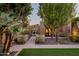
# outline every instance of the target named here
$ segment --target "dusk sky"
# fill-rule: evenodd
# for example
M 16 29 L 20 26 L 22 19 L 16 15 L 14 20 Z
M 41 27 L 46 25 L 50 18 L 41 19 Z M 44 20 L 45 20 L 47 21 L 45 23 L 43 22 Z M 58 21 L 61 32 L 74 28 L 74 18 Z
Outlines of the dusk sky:
M 30 18 L 30 25 L 39 24 L 40 24 L 40 17 L 36 14 L 38 13 L 39 5 L 38 3 L 33 3 L 31 4 L 33 9 L 32 14 L 31 13 L 29 20 Z M 77 15 L 75 16 L 78 16 L 79 14 L 78 15 L 79 11 L 79 4 L 77 4 L 77 8 L 76 9 Z
M 37 24 L 41 23 L 40 22 L 40 17 L 36 14 L 38 13 L 39 5 L 38 3 L 35 3 L 31 4 L 33 9 L 32 14 L 30 16 L 30 25 Z

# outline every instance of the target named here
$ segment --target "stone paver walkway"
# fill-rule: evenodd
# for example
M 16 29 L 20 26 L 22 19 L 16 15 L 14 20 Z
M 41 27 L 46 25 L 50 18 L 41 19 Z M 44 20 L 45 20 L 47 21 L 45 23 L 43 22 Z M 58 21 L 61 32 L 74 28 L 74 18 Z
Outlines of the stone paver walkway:
M 35 37 L 31 37 L 28 41 L 29 42 L 27 42 L 23 45 L 15 45 L 10 48 L 10 51 L 20 51 L 24 48 L 79 48 L 79 44 L 74 44 L 76 45 L 73 44 L 69 45 L 71 44 L 67 45 L 62 45 L 58 44 L 52 45 L 45 45 L 47 44 L 44 45 L 40 44 L 42 45 L 38 44 L 35 44 Z

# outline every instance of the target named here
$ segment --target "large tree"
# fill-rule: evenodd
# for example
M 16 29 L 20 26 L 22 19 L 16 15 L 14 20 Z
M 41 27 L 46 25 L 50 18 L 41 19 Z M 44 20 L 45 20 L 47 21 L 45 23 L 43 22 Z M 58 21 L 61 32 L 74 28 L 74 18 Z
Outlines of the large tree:
M 3 26 L 5 26 L 5 28 L 3 30 L 5 29 L 6 30 L 8 29 L 11 32 L 11 34 L 13 34 L 18 31 L 19 28 L 21 28 L 21 27 L 24 28 L 24 27 L 27 27 L 28 24 L 28 17 L 31 13 L 32 8 L 30 3 L 26 3 L 26 4 L 20 3 L 20 4 L 15 3 L 15 4 L 5 3 L 5 4 L 0 4 L 0 29 L 2 29 Z M 5 25 L 6 25 L 6 26 Z M 9 48 L 8 48 L 9 49 Z
M 42 4 L 38 4 L 40 5 L 39 8 L 39 12 L 38 13 L 42 19 L 44 23 L 45 24 L 49 25 L 55 29 L 56 39 L 57 42 L 57 35 L 58 31 L 57 33 L 58 29 L 58 28 L 62 27 L 70 22 L 73 18 L 75 14 L 74 9 L 75 11 L 75 6 L 74 8 L 75 4 L 71 3 L 46 3 Z

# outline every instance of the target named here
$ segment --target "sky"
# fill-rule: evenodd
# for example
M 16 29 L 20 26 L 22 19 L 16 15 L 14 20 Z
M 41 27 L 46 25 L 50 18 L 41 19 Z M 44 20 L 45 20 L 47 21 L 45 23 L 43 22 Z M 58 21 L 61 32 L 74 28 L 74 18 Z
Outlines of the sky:
M 31 4 L 33 9 L 32 14 L 30 16 L 30 25 L 39 24 L 40 24 L 40 16 L 37 15 L 39 7 L 39 4 L 38 3 L 34 3 L 32 4 Z
M 40 24 L 40 18 L 41 20 L 40 16 L 37 15 L 39 7 L 39 4 L 37 3 L 33 3 L 31 4 L 33 9 L 32 13 L 29 18 L 30 20 L 30 25 L 39 24 Z M 77 14 L 75 15 L 78 16 L 79 16 L 79 4 L 77 4 L 77 8 L 75 9 Z
M 79 16 L 79 3 L 77 4 L 76 13 L 77 13 L 76 16 Z

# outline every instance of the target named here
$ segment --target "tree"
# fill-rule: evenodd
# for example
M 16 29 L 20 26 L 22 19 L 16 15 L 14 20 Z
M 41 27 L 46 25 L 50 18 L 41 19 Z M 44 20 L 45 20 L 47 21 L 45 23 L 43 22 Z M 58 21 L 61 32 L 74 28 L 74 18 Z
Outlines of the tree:
M 14 20 L 21 20 L 23 24 L 24 27 L 24 23 L 26 26 L 28 23 L 28 19 L 27 21 L 28 17 L 28 15 L 32 14 L 31 13 L 32 7 L 31 9 L 31 4 L 27 3 L 28 4 L 21 4 L 23 3 L 19 4 L 15 3 L 16 4 L 9 4 L 5 3 L 7 4 L 0 4 L 0 10 L 1 14 L 2 12 L 10 15 L 8 16 L 10 17 L 14 17 Z M 25 24 L 26 22 L 27 24 Z
M 51 4 L 47 3 L 48 4 L 44 3 L 46 4 L 38 4 L 40 5 L 39 8 L 39 12 L 38 13 L 42 19 L 44 23 L 45 24 L 49 25 L 55 29 L 56 39 L 57 42 L 59 40 L 57 38 L 58 28 L 62 27 L 70 22 L 73 18 L 75 14 L 74 10 L 75 10 L 74 6 L 76 5 L 73 3 L 63 3 L 65 4 L 61 3 L 49 3 Z
M 20 4 L 15 3 L 15 4 L 6 3 L 4 4 L 0 4 L 0 28 L 2 28 L 4 24 L 5 25 L 7 26 L 1 31 L 7 30 L 8 29 L 11 33 L 12 34 L 16 35 L 13 33 L 15 33 L 19 30 L 18 29 L 22 28 L 25 29 L 23 28 L 24 26 L 27 27 L 28 23 L 28 17 L 31 13 L 32 10 L 31 5 L 30 3 L 24 4 L 20 3 Z

